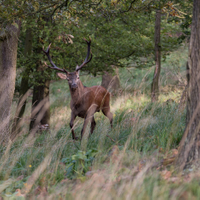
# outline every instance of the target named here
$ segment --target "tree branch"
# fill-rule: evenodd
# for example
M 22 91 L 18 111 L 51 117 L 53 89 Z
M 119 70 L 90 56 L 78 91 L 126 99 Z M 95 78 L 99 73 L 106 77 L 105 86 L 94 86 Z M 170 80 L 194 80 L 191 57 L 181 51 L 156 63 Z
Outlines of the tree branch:
M 132 8 L 133 3 L 137 2 L 135 1 L 137 0 L 133 0 L 130 5 L 128 9 L 123 11 L 120 11 L 120 13 L 124 13 L 129 12 Z
M 69 0 L 66 0 L 66 1 L 56 7 L 53 11 L 51 15 L 52 16 L 53 16 L 55 12 L 59 9 L 62 9 L 63 7 L 67 7 L 68 5 Z

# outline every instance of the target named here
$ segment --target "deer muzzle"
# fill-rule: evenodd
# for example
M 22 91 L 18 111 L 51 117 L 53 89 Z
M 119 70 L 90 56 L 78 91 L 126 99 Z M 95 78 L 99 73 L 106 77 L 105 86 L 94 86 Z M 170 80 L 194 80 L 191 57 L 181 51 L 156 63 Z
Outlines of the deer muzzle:
M 78 88 L 78 85 L 76 83 L 72 83 L 71 86 L 72 89 L 74 89 Z

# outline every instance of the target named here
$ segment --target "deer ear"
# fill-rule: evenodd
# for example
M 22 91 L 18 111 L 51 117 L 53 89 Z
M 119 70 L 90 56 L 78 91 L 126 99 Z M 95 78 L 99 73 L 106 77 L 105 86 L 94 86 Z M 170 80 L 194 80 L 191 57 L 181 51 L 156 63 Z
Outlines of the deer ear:
M 67 75 L 62 73 L 57 73 L 57 76 L 62 79 L 67 79 Z

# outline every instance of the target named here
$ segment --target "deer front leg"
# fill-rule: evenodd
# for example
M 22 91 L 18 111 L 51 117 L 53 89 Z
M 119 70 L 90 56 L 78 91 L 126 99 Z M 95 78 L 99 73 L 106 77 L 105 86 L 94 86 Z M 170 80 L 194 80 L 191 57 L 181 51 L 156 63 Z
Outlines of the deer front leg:
M 75 117 L 76 119 L 76 115 L 73 114 L 73 111 L 71 114 L 70 126 L 72 134 L 72 139 L 78 140 L 78 137 L 75 136 L 74 129 L 73 130 L 74 126 L 73 128 Z
M 92 133 L 96 124 L 94 120 L 94 114 L 96 110 L 97 106 L 96 105 L 92 105 L 88 110 L 87 114 L 85 118 L 84 124 L 81 132 L 81 140 L 85 132 L 87 126 L 90 121 L 91 123 L 91 133 Z

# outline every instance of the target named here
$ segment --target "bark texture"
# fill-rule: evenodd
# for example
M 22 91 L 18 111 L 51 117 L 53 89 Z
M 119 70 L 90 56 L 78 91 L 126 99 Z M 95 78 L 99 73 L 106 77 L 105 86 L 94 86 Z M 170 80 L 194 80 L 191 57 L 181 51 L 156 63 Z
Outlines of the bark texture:
M 156 13 L 155 30 L 154 41 L 155 39 L 155 68 L 154 75 L 151 87 L 151 101 L 153 102 L 158 101 L 159 93 L 159 81 L 161 66 L 161 54 L 160 37 L 161 19 L 161 10 L 157 10 Z
M 22 78 L 20 88 L 19 94 L 20 92 L 20 97 L 19 99 L 17 108 L 15 118 L 13 122 L 12 135 L 12 139 L 14 139 L 16 135 L 17 135 L 20 130 L 23 115 L 25 111 L 26 106 L 26 102 L 28 95 L 25 95 L 29 89 L 29 78 L 30 68 L 28 67 L 25 71 L 24 75 Z M 32 41 L 33 37 L 32 35 L 32 31 L 29 27 L 26 31 L 26 36 L 25 40 L 24 51 L 23 53 L 25 57 L 28 56 L 30 56 L 32 52 Z
M 187 107 L 186 128 L 184 134 L 180 143 L 179 154 L 177 162 L 177 165 L 182 169 L 200 158 L 200 101 L 200 0 L 194 0 L 193 7 L 193 12 L 192 25 L 190 42 L 189 49 L 189 54 L 187 66 L 187 72 L 188 86 Z
M 0 123 L 0 143 L 4 142 L 2 141 L 7 141 L 10 135 L 9 134 L 9 127 L 11 111 L 11 107 L 14 93 L 15 86 L 16 70 L 17 56 L 18 38 L 20 30 L 20 22 L 18 22 L 7 26 L 5 29 L 1 29 L 0 34 Z

